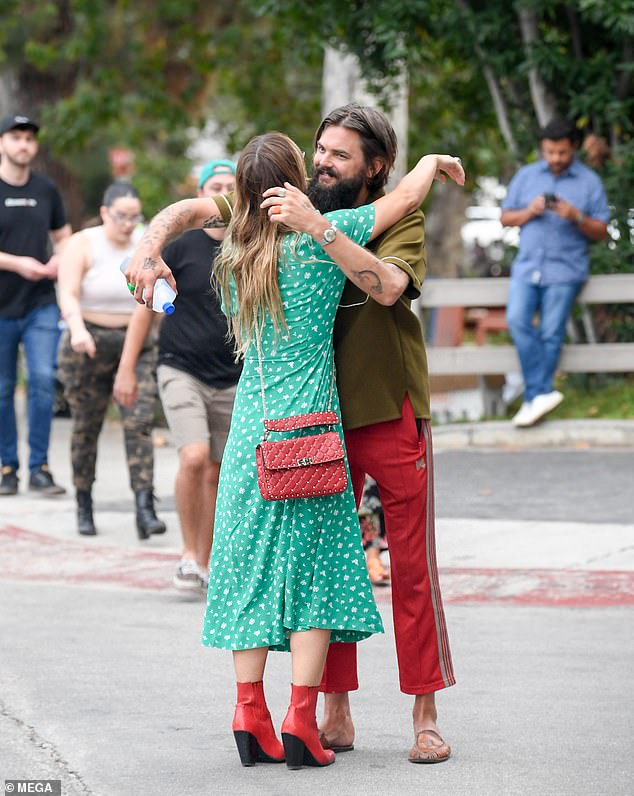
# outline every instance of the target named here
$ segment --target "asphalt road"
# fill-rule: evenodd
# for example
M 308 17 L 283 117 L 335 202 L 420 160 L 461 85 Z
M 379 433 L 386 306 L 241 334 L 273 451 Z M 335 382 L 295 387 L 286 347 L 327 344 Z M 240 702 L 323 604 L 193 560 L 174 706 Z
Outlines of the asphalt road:
M 357 729 L 356 750 L 326 769 L 290 772 L 283 766 L 240 767 L 230 731 L 234 692 L 231 656 L 199 646 L 203 599 L 184 599 L 168 588 L 179 541 L 171 489 L 175 466 L 174 449 L 156 450 L 157 491 L 170 532 L 143 545 L 134 536 L 120 428 L 107 427 L 102 435 L 96 492 L 99 535 L 93 541 L 76 537 L 72 497 L 46 501 L 23 493 L 0 506 L 0 779 L 61 779 L 63 796 L 185 796 L 292 794 L 447 794 L 451 796 L 627 796 L 633 792 L 634 690 L 634 514 L 632 507 L 634 451 L 627 449 L 439 451 L 436 456 L 438 551 L 457 685 L 438 694 L 441 729 L 455 751 L 450 762 L 435 766 L 409 765 L 411 698 L 399 693 L 388 590 L 375 590 L 387 632 L 360 645 L 361 690 L 351 698 Z M 266 688 L 274 720 L 279 726 L 288 700 L 290 665 L 288 655 L 271 654 Z M 68 484 L 67 424 L 57 422 L 53 447 L 56 478 Z
M 1 583 L 3 653 L 0 672 L 4 705 L 0 720 L 0 778 L 53 776 L 63 779 L 63 793 L 106 796 L 189 796 L 223 794 L 372 794 L 438 793 L 471 796 L 547 794 L 629 796 L 634 772 L 631 753 L 634 643 L 631 632 L 631 609 L 570 609 L 491 605 L 483 606 L 447 605 L 447 616 L 459 684 L 438 696 L 442 729 L 454 747 L 453 759 L 439 766 L 414 766 L 408 763 L 410 699 L 398 692 L 388 606 L 382 603 L 387 634 L 362 644 L 360 658 L 363 689 L 352 697 L 357 729 L 356 752 L 340 756 L 330 769 L 290 772 L 283 766 L 240 767 L 230 731 L 234 687 L 229 655 L 198 646 L 202 603 L 180 601 L 172 594 L 6 583 Z M 267 690 L 274 721 L 280 723 L 288 700 L 289 656 L 271 654 Z
M 602 523 L 634 523 L 634 449 L 591 449 L 576 450 L 478 451 L 441 451 L 435 456 L 437 514 L 441 517 L 504 518 Z

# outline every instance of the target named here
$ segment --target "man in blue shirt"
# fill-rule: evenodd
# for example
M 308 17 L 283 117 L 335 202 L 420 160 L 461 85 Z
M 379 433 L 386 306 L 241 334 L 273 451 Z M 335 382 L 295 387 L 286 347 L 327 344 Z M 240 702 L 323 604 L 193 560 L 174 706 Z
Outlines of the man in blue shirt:
M 576 159 L 576 129 L 570 121 L 554 119 L 540 131 L 542 159 L 521 168 L 512 180 L 502 207 L 501 224 L 521 227 L 518 255 L 513 263 L 507 309 L 507 323 L 519 355 L 525 385 L 524 402 L 512 422 L 519 427 L 531 426 L 562 402 L 564 395 L 553 388 L 553 378 L 558 362 L 567 320 L 576 296 L 589 275 L 588 242 L 606 239 L 609 210 L 603 186 L 597 174 Z M 536 312 L 540 319 L 535 323 Z

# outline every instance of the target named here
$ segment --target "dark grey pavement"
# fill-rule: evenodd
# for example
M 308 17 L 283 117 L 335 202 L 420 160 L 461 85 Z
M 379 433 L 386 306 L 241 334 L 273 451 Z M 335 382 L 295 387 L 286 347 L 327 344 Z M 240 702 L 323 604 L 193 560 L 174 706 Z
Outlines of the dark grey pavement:
M 408 764 L 411 699 L 398 691 L 388 589 L 376 589 L 387 632 L 360 645 L 361 690 L 352 697 L 358 747 L 327 769 L 290 772 L 283 766 L 240 767 L 230 731 L 234 690 L 230 655 L 199 646 L 203 599 L 184 599 L 168 587 L 178 550 L 178 531 L 171 490 L 176 454 L 171 447 L 157 449 L 157 489 L 170 532 L 143 545 L 135 539 L 119 427 L 111 423 L 103 432 L 96 492 L 100 537 L 82 541 L 75 534 L 73 499 L 45 500 L 22 494 L 0 504 L 0 787 L 4 778 L 62 778 L 64 795 L 127 796 L 206 796 L 210 794 L 390 794 L 442 793 L 451 796 L 529 795 L 622 796 L 633 793 L 634 689 L 634 532 L 631 479 L 634 448 L 512 449 L 438 448 L 436 459 L 439 558 L 447 619 L 458 685 L 438 694 L 441 729 L 455 750 L 451 761 L 434 767 Z M 273 718 L 279 727 L 289 697 L 290 661 L 286 654 L 272 653 L 266 684 Z M 56 422 L 52 459 L 58 479 L 68 484 L 68 422 Z
M 632 793 L 633 692 L 631 610 L 449 605 L 447 615 L 459 685 L 438 696 L 443 730 L 455 748 L 453 760 L 439 766 L 413 766 L 404 759 L 409 739 L 409 699 L 398 692 L 389 621 L 386 637 L 371 640 L 360 647 L 363 690 L 352 698 L 358 728 L 356 753 L 341 755 L 331 769 L 293 772 L 277 766 L 239 767 L 230 731 L 233 685 L 229 655 L 199 647 L 201 604 L 180 602 L 171 595 L 49 586 L 42 590 L 23 584 L 0 584 L 3 611 L 2 632 L 5 652 L 0 670 L 4 707 L 0 720 L 0 777 L 44 777 L 57 770 L 65 783 L 64 794 L 100 794 L 104 796 L 200 794 L 314 794 L 335 790 L 341 794 L 430 792 L 470 796 L 548 794 L 624 796 Z M 267 689 L 273 717 L 279 726 L 288 699 L 289 656 L 271 655 Z
M 549 449 L 543 450 L 443 450 L 436 458 L 436 506 L 439 517 L 482 518 L 513 518 L 519 520 L 542 520 L 587 523 L 634 523 L 634 448 L 628 449 L 585 448 L 566 450 Z

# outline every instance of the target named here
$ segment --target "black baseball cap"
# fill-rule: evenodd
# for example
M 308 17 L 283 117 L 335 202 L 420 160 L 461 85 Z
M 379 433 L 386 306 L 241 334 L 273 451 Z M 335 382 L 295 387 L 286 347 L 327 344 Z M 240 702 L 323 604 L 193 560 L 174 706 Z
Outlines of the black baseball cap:
M 11 115 L 2 119 L 0 123 L 0 136 L 14 129 L 30 129 L 36 134 L 39 130 L 39 125 L 26 115 Z

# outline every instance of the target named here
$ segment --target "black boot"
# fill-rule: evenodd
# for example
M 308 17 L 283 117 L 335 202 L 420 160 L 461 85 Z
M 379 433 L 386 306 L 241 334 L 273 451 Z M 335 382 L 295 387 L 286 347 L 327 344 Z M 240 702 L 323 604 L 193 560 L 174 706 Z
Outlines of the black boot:
M 160 534 L 165 533 L 167 529 L 165 523 L 158 519 L 155 512 L 154 503 L 155 497 L 151 489 L 144 489 L 135 493 L 136 507 L 136 522 L 139 539 L 148 539 L 152 534 Z
M 90 490 L 77 490 L 76 496 L 78 529 L 79 534 L 88 536 L 92 536 L 97 534 L 93 518 L 92 496 Z

